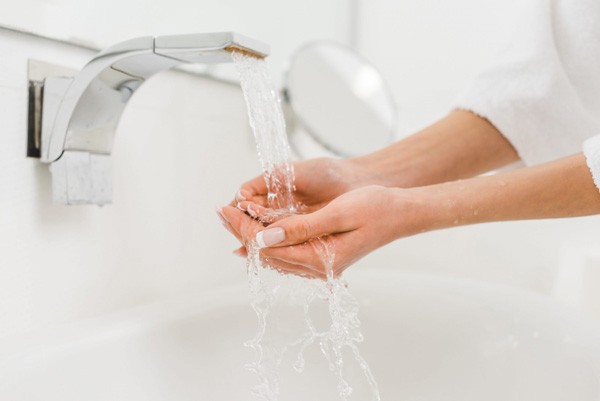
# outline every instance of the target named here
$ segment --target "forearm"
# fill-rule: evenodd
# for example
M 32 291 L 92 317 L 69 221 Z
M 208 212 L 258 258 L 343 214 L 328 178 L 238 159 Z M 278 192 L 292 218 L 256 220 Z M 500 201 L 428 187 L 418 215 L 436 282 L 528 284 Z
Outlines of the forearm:
M 364 173 L 364 184 L 374 184 L 392 187 L 416 187 L 467 178 L 498 168 L 518 160 L 518 156 L 512 146 L 493 125 L 486 120 L 470 112 L 457 110 L 451 113 L 443 119 L 415 134 L 393 144 L 386 148 L 368 155 L 349 160 L 349 162 L 359 166 Z
M 600 214 L 600 193 L 595 186 L 584 156 L 578 154 L 552 162 L 537 166 L 514 171 L 414 189 L 419 192 L 419 197 L 423 200 L 421 209 L 427 230 L 463 225 L 497 221 L 570 217 Z

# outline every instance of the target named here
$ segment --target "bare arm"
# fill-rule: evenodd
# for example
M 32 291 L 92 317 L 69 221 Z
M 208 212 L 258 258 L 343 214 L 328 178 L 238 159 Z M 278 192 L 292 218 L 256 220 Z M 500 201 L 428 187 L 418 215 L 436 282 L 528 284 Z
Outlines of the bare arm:
M 427 197 L 431 206 L 436 205 L 435 212 L 430 211 L 430 229 L 449 227 L 455 225 L 471 224 L 496 221 L 534 219 L 571 217 L 600 214 L 600 193 L 595 185 L 583 154 L 578 154 L 541 165 L 505 173 L 431 186 L 422 188 L 422 195 Z
M 393 144 L 381 150 L 368 155 L 349 160 L 350 163 L 360 166 L 365 175 L 363 179 L 365 184 L 375 184 L 393 187 L 411 187 L 427 185 L 471 177 L 502 167 L 519 159 L 515 150 L 502 134 L 487 120 L 467 111 L 456 110 L 432 125 L 415 134 Z
M 474 176 L 503 166 L 518 160 L 518 156 L 512 146 L 493 125 L 486 120 L 470 112 L 457 110 L 430 126 L 411 136 L 397 142 L 381 150 L 368 155 L 346 160 L 326 159 L 317 159 L 302 161 L 295 164 L 296 186 L 295 199 L 307 207 L 307 211 L 316 210 L 346 192 L 368 185 L 377 185 L 406 188 L 434 184 Z M 232 205 L 239 205 L 244 211 L 248 205 L 243 201 L 250 201 L 262 206 L 267 206 L 267 190 L 263 177 L 258 176 L 242 185 Z
M 255 240 L 266 248 L 261 251 L 263 255 L 270 258 L 272 264 L 292 273 L 324 277 L 324 267 L 314 249 L 306 240 L 327 235 L 335 242 L 336 252 L 334 270 L 337 274 L 355 261 L 373 250 L 396 239 L 428 231 L 462 225 L 499 221 L 583 216 L 600 213 L 600 193 L 595 186 L 584 156 L 577 154 L 555 161 L 537 166 L 504 173 L 409 189 L 374 186 L 363 187 L 340 196 L 321 209 L 309 214 L 292 216 L 276 222 L 265 228 L 235 208 L 223 209 L 226 218 L 244 243 Z

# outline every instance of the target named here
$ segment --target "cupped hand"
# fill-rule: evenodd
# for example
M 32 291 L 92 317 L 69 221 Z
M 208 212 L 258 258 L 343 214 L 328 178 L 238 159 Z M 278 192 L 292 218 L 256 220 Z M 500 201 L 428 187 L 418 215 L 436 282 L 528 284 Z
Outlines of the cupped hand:
M 324 237 L 333 242 L 335 254 L 332 270 L 334 275 L 338 275 L 351 264 L 372 251 L 398 238 L 428 230 L 428 220 L 426 202 L 419 190 L 411 190 L 373 186 L 366 186 L 346 193 L 336 198 L 323 207 L 311 213 L 295 215 L 281 219 L 265 227 L 262 223 L 250 217 L 237 208 L 227 207 L 222 210 L 222 214 L 231 231 L 246 246 L 254 240 L 261 248 L 261 256 L 268 259 L 270 265 L 285 272 L 319 278 L 326 278 L 327 266 L 314 242 L 315 238 Z
M 361 169 L 351 160 L 343 160 L 327 158 L 319 158 L 294 163 L 295 183 L 294 199 L 302 206 L 302 211 L 307 212 L 313 211 L 322 207 L 338 196 L 360 186 L 363 180 Z M 248 204 L 255 204 L 262 207 L 268 207 L 266 183 L 262 175 L 243 184 L 237 193 L 231 205 L 253 214 L 254 209 L 247 210 Z

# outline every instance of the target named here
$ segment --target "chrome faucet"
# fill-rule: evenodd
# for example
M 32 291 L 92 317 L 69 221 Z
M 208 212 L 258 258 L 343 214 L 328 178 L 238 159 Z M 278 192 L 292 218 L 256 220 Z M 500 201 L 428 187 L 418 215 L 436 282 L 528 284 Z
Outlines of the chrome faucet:
M 30 138 L 30 143 L 39 143 L 39 157 L 41 162 L 50 163 L 54 202 L 65 204 L 104 204 L 112 202 L 112 181 L 110 157 L 116 128 L 127 103 L 131 96 L 145 80 L 158 72 L 186 63 L 199 63 L 206 64 L 232 62 L 232 52 L 239 51 L 260 58 L 266 57 L 269 52 L 268 46 L 236 33 L 226 32 L 137 38 L 117 44 L 101 52 L 73 77 L 47 76 L 43 82 L 43 90 L 37 92 L 41 97 L 41 113 L 33 123 L 30 109 Z

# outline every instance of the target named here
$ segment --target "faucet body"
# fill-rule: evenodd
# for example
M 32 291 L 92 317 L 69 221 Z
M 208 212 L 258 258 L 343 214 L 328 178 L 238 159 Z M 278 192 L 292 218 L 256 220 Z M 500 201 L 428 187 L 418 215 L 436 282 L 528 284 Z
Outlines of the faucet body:
M 266 45 L 235 33 L 215 33 L 136 38 L 115 45 L 99 53 L 75 77 L 48 77 L 44 80 L 41 118 L 40 161 L 50 163 L 53 179 L 53 195 L 55 202 L 66 204 L 100 204 L 110 203 L 112 195 L 112 182 L 110 157 L 116 128 L 129 99 L 145 80 L 158 72 L 169 69 L 184 63 L 200 63 L 207 64 L 232 62 L 232 51 L 241 51 L 259 58 L 267 57 L 269 51 Z

